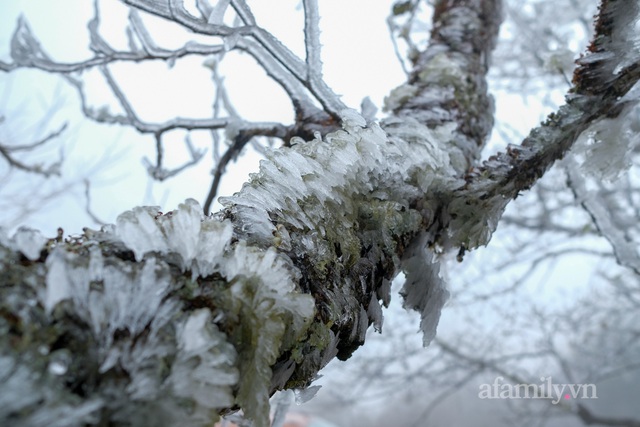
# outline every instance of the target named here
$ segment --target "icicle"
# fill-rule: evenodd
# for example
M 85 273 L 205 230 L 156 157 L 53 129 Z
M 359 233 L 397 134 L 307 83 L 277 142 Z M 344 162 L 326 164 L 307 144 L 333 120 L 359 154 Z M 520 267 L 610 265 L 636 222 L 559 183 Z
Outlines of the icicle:
M 424 237 L 416 239 L 403 260 L 403 266 L 406 276 L 406 280 L 401 292 L 404 297 L 404 307 L 413 309 L 419 312 L 421 316 L 420 327 L 423 333 L 423 345 L 427 346 L 435 337 L 441 311 L 449 295 L 444 282 L 439 275 L 439 263 L 434 260 L 432 251 L 427 248 L 427 243 Z

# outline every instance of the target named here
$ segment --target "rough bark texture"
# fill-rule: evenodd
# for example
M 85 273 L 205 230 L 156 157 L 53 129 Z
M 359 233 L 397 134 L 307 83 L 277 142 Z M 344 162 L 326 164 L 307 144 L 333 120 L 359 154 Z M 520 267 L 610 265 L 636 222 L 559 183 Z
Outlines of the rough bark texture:
M 465 251 L 487 243 L 507 202 L 532 185 L 593 121 L 626 108 L 620 100 L 639 78 L 635 59 L 614 74 L 616 56 L 601 56 L 614 49 L 606 39 L 616 25 L 630 25 L 623 15 L 623 1 L 603 1 L 595 43 L 576 74 L 575 89 L 564 106 L 521 144 L 477 167 L 475 163 L 492 125 L 492 102 L 486 91 L 485 75 L 500 23 L 499 0 L 445 0 L 437 2 L 431 44 L 417 59 L 407 83 L 391 93 L 386 104 L 392 115 L 381 124 L 369 123 L 351 109 L 339 112 L 343 129 L 275 152 L 238 195 L 223 200 L 224 212 L 204 219 L 196 202 L 189 201 L 165 216 L 148 207 L 121 214 L 116 225 L 72 239 L 46 239 L 27 229 L 0 240 L 0 399 L 0 420 L 6 425 L 209 425 L 219 414 L 241 407 L 257 426 L 268 426 L 268 398 L 276 389 L 306 387 L 333 356 L 345 360 L 363 343 L 368 326 L 382 327 L 381 305 L 388 304 L 390 282 L 402 268 L 407 274 L 406 305 L 421 311 L 427 342 L 433 334 L 445 295 L 433 254 L 445 250 Z M 196 29 L 207 24 L 178 16 Z M 171 16 L 173 1 L 162 12 Z M 145 9 L 146 1 L 129 2 Z M 159 1 L 148 8 L 157 13 Z

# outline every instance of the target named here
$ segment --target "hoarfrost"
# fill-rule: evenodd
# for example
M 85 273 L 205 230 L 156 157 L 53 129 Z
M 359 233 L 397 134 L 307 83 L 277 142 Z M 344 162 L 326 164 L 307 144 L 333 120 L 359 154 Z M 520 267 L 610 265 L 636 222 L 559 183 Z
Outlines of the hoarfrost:
M 461 68 L 460 61 L 457 61 L 451 57 L 448 52 L 442 52 L 433 56 L 423 68 L 419 75 L 422 82 L 427 83 L 435 83 L 441 85 L 450 82 L 454 84 L 465 78 L 466 74 Z
M 236 213 L 235 217 L 240 223 L 241 232 L 250 240 L 270 244 L 276 228 L 270 215 L 278 215 L 277 221 L 295 228 L 317 230 L 323 235 L 323 225 L 328 222 L 326 204 L 331 203 L 340 207 L 340 212 L 345 215 L 353 214 L 356 209 L 353 203 L 353 194 L 368 195 L 375 191 L 375 197 L 384 200 L 395 200 L 407 205 L 409 199 L 425 194 L 435 186 L 454 181 L 455 170 L 451 166 L 449 152 L 454 151 L 446 145 L 452 137 L 453 126 L 443 126 L 434 130 L 418 123 L 405 120 L 401 122 L 388 122 L 384 131 L 377 123 L 367 124 L 366 120 L 354 110 L 342 110 L 344 130 L 331 133 L 322 140 L 316 139 L 272 154 L 261 163 L 260 172 L 254 175 L 238 194 L 220 199 L 221 203 Z
M 169 274 L 165 265 L 158 264 L 154 257 L 144 261 L 142 267 L 135 269 L 124 262 L 106 265 L 98 248 L 92 247 L 87 266 L 84 259 L 78 255 L 56 248 L 47 259 L 46 296 L 43 304 L 50 313 L 58 302 L 68 299 L 72 300 L 79 313 L 84 316 L 97 336 L 103 336 L 105 347 L 108 347 L 116 330 L 125 329 L 134 334 L 141 332 L 157 313 L 162 300 L 169 291 Z M 92 283 L 100 283 L 99 287 L 89 285 Z
M 457 125 L 453 123 L 431 129 L 411 119 L 398 120 L 388 119 L 382 128 L 376 123 L 369 123 L 353 109 L 341 111 L 343 129 L 290 148 L 272 153 L 238 194 L 220 200 L 236 220 L 238 233 L 252 242 L 260 242 L 268 246 L 283 239 L 277 227 L 297 233 L 296 247 L 309 255 L 311 264 L 323 265 L 334 252 L 328 245 L 329 233 L 352 232 L 353 224 L 364 211 L 371 212 L 385 222 L 375 244 L 390 248 L 395 244 L 391 233 L 418 233 L 422 227 L 420 214 L 400 214 L 412 200 L 424 199 L 445 186 L 457 185 L 455 164 L 464 164 L 463 155 L 451 143 Z M 437 273 L 437 265 L 428 260 L 428 267 L 420 268 L 427 254 L 413 255 L 401 266 L 412 271 L 407 287 L 407 307 L 414 307 L 423 313 L 423 327 L 426 343 L 432 339 L 446 292 Z M 382 322 L 382 315 L 377 297 L 373 296 L 367 308 L 361 308 L 351 339 L 359 339 L 370 320 L 380 329 Z M 239 245 L 236 251 L 238 256 L 245 250 Z M 231 269 L 233 263 L 227 262 L 224 268 Z M 400 260 L 395 258 L 396 267 L 401 267 Z M 276 283 L 271 278 L 262 283 Z M 243 260 L 239 265 L 252 265 Z
M 34 59 L 42 58 L 43 54 L 40 44 L 33 34 L 27 22 L 23 17 L 19 17 L 16 29 L 12 36 L 11 43 L 11 57 L 17 65 L 29 66 L 33 63 Z
M 188 315 L 179 315 L 179 299 L 167 297 L 175 289 L 168 264 L 152 255 L 147 255 L 138 264 L 104 257 L 98 245 L 87 245 L 88 256 L 66 251 L 63 247 L 55 248 L 47 258 L 46 290 L 43 297 L 46 310 L 51 313 L 60 302 L 68 301 L 78 319 L 89 325 L 96 343 L 99 372 L 104 374 L 113 368 L 127 371 L 128 385 L 120 397 L 106 401 L 103 406 L 119 409 L 113 419 L 137 425 L 205 425 L 216 417 L 217 410 L 232 406 L 235 402 L 233 390 L 239 380 L 236 349 L 212 321 L 209 309 L 196 310 Z M 181 230 L 194 231 L 189 206 L 182 206 L 178 216 L 173 216 L 166 221 L 177 220 L 174 224 L 164 223 L 163 232 L 171 238 Z M 67 373 L 64 363 L 66 355 L 59 351 L 50 355 L 48 369 L 51 375 L 64 377 Z M 199 254 L 190 252 L 190 246 L 170 245 L 164 240 L 157 240 L 173 248 L 188 260 L 189 253 L 197 262 Z M 175 396 L 189 400 L 190 405 L 176 406 Z M 223 245 L 214 246 L 213 254 L 222 256 Z M 144 223 L 148 210 L 138 209 Z M 168 369 L 167 376 L 158 375 L 158 369 Z M 107 383 L 101 393 L 112 394 Z M 158 234 L 147 227 L 144 232 L 150 235 Z M 148 408 L 143 411 L 136 410 L 136 405 Z M 219 230 L 216 225 L 208 231 Z
M 611 37 L 612 43 L 612 47 L 617 57 L 618 63 L 613 72 L 617 74 L 627 67 L 638 61 L 640 53 L 640 5 L 636 2 L 621 2 L 614 12 L 618 16 L 614 19 L 619 23 L 613 28 Z
M 37 260 L 48 239 L 41 235 L 40 231 L 25 227 L 20 227 L 13 236 L 13 240 L 17 249 L 26 257 L 30 260 L 33 261 Z
M 156 222 L 155 218 L 160 215 L 160 207 L 153 207 L 146 206 L 142 207 L 137 207 L 118 216 L 116 223 L 116 234 L 128 248 L 134 252 L 137 261 L 141 260 L 145 253 L 153 251 L 164 252 L 168 250 L 166 239 L 161 229 Z
M 637 220 L 634 215 L 630 215 L 625 219 L 618 206 L 611 206 L 612 201 L 603 194 L 609 193 L 601 183 L 596 184 L 596 190 L 587 187 L 585 180 L 580 175 L 580 171 L 576 159 L 568 158 L 563 161 L 572 187 L 578 201 L 586 208 L 592 217 L 600 233 L 608 240 L 612 247 L 616 258 L 619 264 L 640 273 L 640 254 L 637 246 L 629 234 L 629 225 Z
M 222 222 L 212 218 L 204 218 L 200 205 L 194 199 L 190 199 L 179 205 L 177 210 L 166 215 L 160 215 L 156 207 L 137 207 L 120 215 L 117 220 L 116 233 L 126 246 L 134 252 L 137 260 L 141 260 L 148 252 L 173 253 L 180 255 L 182 270 L 191 269 L 193 277 L 200 276 L 206 277 L 215 271 L 232 236 L 232 226 L 228 221 Z
M 576 157 L 581 166 L 586 173 L 607 181 L 614 181 L 626 170 L 631 166 L 630 155 L 638 146 L 640 142 L 640 110 L 635 102 L 630 106 L 626 106 L 623 112 L 613 119 L 605 118 L 596 122 L 580 136 L 571 151 Z
M 314 299 L 299 291 L 300 272 L 282 251 L 307 251 L 309 264 L 319 268 L 334 260 L 333 238 L 345 238 L 340 262 L 348 269 L 361 257 L 361 247 L 369 247 L 363 270 L 377 262 L 390 263 L 391 274 L 402 267 L 408 274 L 403 292 L 406 306 L 421 312 L 425 344 L 432 340 L 447 293 L 424 235 L 409 246 L 400 261 L 397 243 L 420 232 L 430 214 L 428 197 L 457 182 L 455 165 L 460 155 L 451 145 L 456 124 L 430 129 L 414 120 L 387 120 L 383 126 L 369 122 L 354 110 L 342 110 L 343 129 L 268 155 L 258 171 L 236 196 L 220 200 L 235 221 L 204 217 L 196 201 L 188 200 L 175 211 L 162 215 L 155 207 L 139 207 L 119 215 L 116 226 L 103 229 L 73 252 L 64 245 L 54 247 L 47 258 L 46 288 L 38 295 L 49 316 L 71 309 L 78 320 L 90 326 L 99 354 L 95 356 L 100 375 L 116 368 L 127 372 L 126 393 L 118 393 L 105 383 L 97 397 L 119 395 L 113 400 L 95 400 L 91 409 L 128 408 L 115 414 L 114 422 L 129 422 L 135 425 L 200 425 L 215 417 L 216 409 L 240 405 L 259 427 L 268 426 L 268 401 L 273 373 L 271 369 L 280 354 L 292 350 L 315 316 Z M 176 266 L 192 273 L 192 280 L 216 274 L 230 285 L 216 291 L 225 308 L 215 314 L 238 324 L 221 332 L 208 308 L 182 314 L 176 281 L 170 270 Z M 370 321 L 379 329 L 383 325 L 379 299 L 388 304 L 389 279 L 385 277 L 368 301 L 355 305 L 351 342 L 362 342 Z M 12 243 L 34 258 L 45 241 L 25 231 Z M 322 355 L 323 364 L 340 352 L 342 337 L 329 330 Z M 101 241 L 130 249 L 138 263 L 106 255 Z M 64 368 L 62 352 L 49 364 L 49 376 L 63 377 L 73 370 Z M 22 378 L 20 367 L 11 367 L 8 377 Z M 288 376 L 280 371 L 278 381 L 286 382 Z M 84 423 L 89 415 L 74 420 Z M 377 274 L 373 267 L 365 274 Z M 37 391 L 38 399 L 48 401 Z
M 367 95 L 362 101 L 360 106 L 361 110 L 361 115 L 367 122 L 371 122 L 375 121 L 376 116 L 378 109 L 371 99 Z
M 245 330 L 251 333 L 251 337 L 244 337 L 252 345 L 244 351 L 244 360 L 241 364 L 242 379 L 238 391 L 238 398 L 247 415 L 256 422 L 257 426 L 267 426 L 269 410 L 268 400 L 270 383 L 272 374 L 270 366 L 274 364 L 280 351 L 289 348 L 306 329 L 314 314 L 314 301 L 309 295 L 294 292 L 296 288 L 294 280 L 298 278 L 291 267 L 271 248 L 264 252 L 246 246 L 243 242 L 239 242 L 232 255 L 226 258 L 221 271 L 232 284 L 231 289 L 233 307 L 228 307 L 230 316 L 238 316 L 246 326 Z M 287 336 L 291 341 L 284 341 Z
M 640 55 L 640 4 L 636 1 L 609 2 L 601 7 L 600 14 L 606 14 L 606 16 L 599 18 L 604 20 L 606 26 L 612 27 L 606 29 L 611 33 L 604 35 L 594 41 L 598 48 L 578 60 L 577 64 L 586 65 L 601 62 L 600 72 L 603 78 L 609 80 L 630 66 L 637 62 Z
M 207 309 L 201 309 L 192 313 L 176 333 L 176 337 L 182 350 L 173 366 L 169 381 L 173 384 L 173 388 L 177 395 L 194 399 L 203 407 L 210 408 L 222 408 L 232 406 L 234 402 L 231 388 L 237 383 L 239 376 L 235 363 L 237 355 L 233 346 L 227 342 L 226 337 L 211 321 L 211 312 Z
M 47 277 L 46 296 L 43 302 L 46 310 L 50 312 L 57 303 L 70 297 L 71 293 L 70 286 L 70 281 L 67 274 L 66 264 L 63 259 L 56 263 L 56 257 L 64 257 L 64 255 L 58 251 L 54 251 L 47 259 Z
M 346 109 L 341 111 L 342 124 L 345 130 L 349 131 L 350 130 L 356 130 L 367 125 L 366 120 L 356 111 L 352 109 Z
M 24 361 L 10 356 L 2 355 L 0 359 L 0 376 L 3 382 L 3 389 L 11 392 L 0 393 L 0 425 L 15 425 L 14 414 L 22 412 L 21 425 L 37 427 L 74 427 L 79 425 L 94 424 L 97 417 L 97 413 L 104 405 L 103 399 L 89 398 L 82 401 L 75 396 L 64 395 L 57 387 L 52 387 L 42 379 L 39 373 L 35 372 L 26 365 Z
M 285 417 L 290 407 L 294 400 L 294 392 L 290 390 L 283 390 L 274 395 L 271 403 L 273 408 L 273 421 L 270 427 L 285 427 Z
M 321 388 L 321 385 L 316 385 L 301 389 L 294 389 L 295 399 L 295 403 L 298 405 L 304 404 L 314 398 Z
M 423 234 L 420 238 L 416 239 L 408 250 L 408 254 L 403 261 L 403 266 L 406 276 L 406 280 L 401 292 L 404 297 L 404 307 L 413 309 L 421 313 L 421 320 L 420 327 L 423 333 L 423 343 L 426 347 L 435 337 L 441 311 L 449 295 L 444 282 L 440 277 L 439 272 L 440 267 L 438 262 L 434 260 L 433 254 L 427 247 L 426 235 Z
M 305 26 L 304 30 L 305 34 L 305 40 L 307 71 L 309 80 L 321 78 L 321 73 L 322 65 L 320 55 L 321 51 L 319 21 L 320 17 L 317 0 L 303 0 L 303 4 L 305 12 Z
M 383 317 L 382 308 L 378 302 L 378 300 L 375 294 L 372 294 L 371 299 L 369 303 L 367 314 L 368 314 L 369 318 L 373 320 L 373 325 L 376 331 L 380 332 L 382 331 Z
M 407 100 L 414 97 L 418 91 L 418 88 L 414 86 L 408 84 L 404 84 L 397 87 L 393 89 L 390 93 L 384 100 L 384 111 L 392 111 L 398 108 L 404 104 Z

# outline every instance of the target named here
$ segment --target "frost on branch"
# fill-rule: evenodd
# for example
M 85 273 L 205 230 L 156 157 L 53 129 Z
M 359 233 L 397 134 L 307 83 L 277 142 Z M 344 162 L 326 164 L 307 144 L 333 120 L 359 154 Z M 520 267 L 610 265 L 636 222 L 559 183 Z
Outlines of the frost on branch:
M 572 149 L 572 153 L 576 156 L 584 171 L 600 179 L 613 181 L 623 172 L 631 166 L 630 155 L 638 146 L 640 142 L 640 122 L 637 117 L 640 111 L 637 107 L 637 101 L 625 106 L 623 112 L 614 118 L 604 118 L 597 121 L 588 128 L 578 139 Z
M 640 25 L 640 4 L 636 1 L 610 0 L 601 3 L 596 19 L 595 28 L 596 35 L 589 47 L 589 52 L 577 61 L 579 65 L 574 74 L 574 82 L 579 93 L 602 94 L 622 97 L 629 88 L 628 84 L 633 83 L 637 80 L 635 76 L 640 55 L 640 38 L 638 29 Z
M 413 309 L 419 312 L 421 316 L 421 322 L 420 326 L 423 333 L 423 343 L 426 347 L 435 337 L 441 311 L 449 295 L 444 282 L 439 275 L 439 264 L 434 259 L 433 253 L 427 248 L 426 235 L 422 234 L 420 238 L 416 239 L 407 252 L 402 266 L 406 273 L 406 281 L 401 293 L 404 297 L 404 307 Z
M 64 242 L 44 241 L 31 230 L 20 230 L 12 239 L 2 238 L 0 310 L 18 317 L 0 317 L 0 327 L 5 331 L 0 338 L 0 373 L 5 380 L 0 387 L 3 403 L 0 407 L 0 424 L 76 426 L 106 421 L 135 425 L 210 425 L 220 411 L 239 405 L 260 426 L 268 425 L 268 399 L 271 392 L 272 366 L 281 352 L 291 351 L 304 335 L 315 312 L 311 298 L 297 291 L 298 272 L 272 248 L 264 251 L 231 242 L 231 225 L 202 215 L 198 204 L 189 200 L 176 211 L 161 216 L 151 208 L 139 208 L 121 215 L 116 226 L 107 226 L 101 232 L 87 231 L 81 239 Z M 46 264 L 32 264 L 44 246 L 47 242 Z
M 352 109 L 342 113 L 343 130 L 332 133 L 321 139 L 295 144 L 291 149 L 274 151 L 261 165 L 260 171 L 235 196 L 220 200 L 227 207 L 226 216 L 233 219 L 238 235 L 250 242 L 265 245 L 276 243 L 299 265 L 311 291 L 321 302 L 320 313 L 325 323 L 348 326 L 352 333 L 349 337 L 341 336 L 338 345 L 338 357 L 349 357 L 354 346 L 362 343 L 367 326 L 372 323 L 380 327 L 382 322 L 379 304 L 388 304 L 388 285 L 401 267 L 414 272 L 406 284 L 407 306 L 418 309 L 425 318 L 423 325 L 426 343 L 432 338 L 446 293 L 437 274 L 437 264 L 433 264 L 434 274 L 424 275 L 418 266 L 423 260 L 427 239 L 420 240 L 421 247 L 405 253 L 413 238 L 434 221 L 436 200 L 429 199 L 449 186 L 458 184 L 450 156 L 460 155 L 450 143 L 456 125 L 441 126 L 433 130 L 411 120 L 385 122 L 384 128 L 374 123 L 368 123 Z M 402 264 L 404 255 L 413 260 Z
M 271 368 L 282 350 L 292 348 L 300 336 L 306 329 L 313 315 L 313 303 L 307 295 L 295 295 L 297 276 L 294 266 L 287 264 L 272 247 L 265 252 L 246 246 L 244 242 L 239 242 L 233 251 L 224 251 L 230 242 L 232 228 L 229 222 L 202 218 L 200 205 L 189 199 L 177 212 L 154 219 L 151 209 L 140 208 L 122 215 L 118 218 L 117 233 L 127 246 L 134 250 L 137 260 L 142 259 L 145 254 L 152 251 L 180 255 L 179 263 L 183 270 L 192 270 L 192 277 L 206 277 L 216 273 L 221 274 L 231 284 L 226 297 L 223 316 L 240 321 L 240 330 L 233 331 L 231 340 L 242 344 L 245 350 L 239 354 L 242 379 L 238 386 L 237 402 L 244 408 L 247 415 L 261 424 L 269 415 L 268 401 L 272 373 Z
M 116 234 L 129 249 L 133 250 L 137 261 L 141 260 L 146 253 L 153 251 L 169 254 L 175 254 L 179 256 L 178 262 L 183 271 L 188 270 L 192 272 L 193 277 L 201 276 L 205 277 L 211 275 L 219 265 L 222 260 L 222 256 L 231 239 L 232 227 L 230 223 L 204 219 L 201 208 L 195 200 L 191 199 L 181 204 L 179 210 L 166 215 L 161 215 L 158 208 L 150 207 L 138 207 L 119 216 L 117 220 Z
M 430 247 L 442 226 L 442 194 L 463 185 L 452 166 L 452 156 L 462 155 L 453 144 L 455 125 L 444 125 L 431 129 L 410 119 L 371 124 L 353 110 L 342 111 L 343 129 L 272 153 L 238 194 L 223 201 L 227 208 L 215 217 L 204 217 L 198 204 L 190 199 L 165 215 L 148 206 L 123 213 L 114 225 L 64 241 L 44 241 L 36 234 L 23 230 L 14 239 L 0 238 L 1 274 L 0 313 L 15 313 L 15 317 L 0 317 L 0 359 L 4 383 L 0 384 L 0 395 L 10 397 L 6 405 L 0 405 L 0 423 L 24 422 L 38 425 L 38 420 L 52 413 L 70 414 L 55 419 L 62 425 L 130 422 L 135 425 L 210 425 L 219 413 L 238 406 L 259 427 L 269 426 L 269 395 L 279 388 L 306 388 L 333 356 L 345 360 L 363 343 L 368 326 L 382 327 L 382 306 L 389 303 L 390 282 L 402 268 L 408 273 L 404 292 L 406 305 L 421 312 L 426 343 L 432 338 L 446 294 Z M 21 384 L 17 393 L 4 387 Z
M 38 41 L 34 36 L 29 26 L 24 18 L 19 18 L 17 26 L 11 41 L 11 56 L 15 63 L 22 65 L 29 66 L 45 56 Z
M 26 227 L 20 227 L 13 237 L 13 241 L 18 250 L 28 259 L 33 261 L 38 259 L 43 248 L 47 240 L 38 230 L 34 230 Z

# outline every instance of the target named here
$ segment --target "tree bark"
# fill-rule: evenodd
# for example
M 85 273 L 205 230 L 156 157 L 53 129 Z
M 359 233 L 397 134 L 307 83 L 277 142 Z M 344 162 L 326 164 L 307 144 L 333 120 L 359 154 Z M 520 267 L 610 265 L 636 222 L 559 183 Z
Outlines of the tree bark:
M 446 291 L 438 275 L 437 253 L 453 250 L 459 253 L 487 244 L 506 204 L 531 185 L 568 150 L 579 134 L 600 117 L 614 117 L 629 104 L 623 97 L 639 78 L 637 58 L 626 58 L 621 70 L 613 63 L 621 60 L 617 38 L 632 25 L 622 10 L 638 15 L 637 5 L 630 8 L 622 1 L 603 1 L 591 51 L 582 60 L 566 104 L 522 143 L 478 166 L 478 157 L 492 127 L 492 103 L 485 79 L 501 16 L 500 0 L 441 0 L 436 3 L 431 44 L 418 57 L 406 84 L 394 90 L 386 100 L 390 116 L 379 124 L 366 121 L 353 110 L 341 110 L 342 129 L 274 152 L 238 195 L 223 199 L 224 211 L 206 218 L 195 201 L 187 201 L 175 211 L 163 215 L 153 208 L 138 208 L 120 215 L 116 224 L 72 238 L 45 239 L 33 230 L 21 229 L 12 238 L 0 237 L 0 390 L 0 420 L 7 425 L 155 425 L 209 425 L 222 413 L 241 408 L 260 427 L 269 425 L 268 397 L 277 389 L 306 387 L 333 357 L 345 360 L 363 343 L 368 326 L 382 328 L 382 306 L 389 304 L 390 283 L 400 270 L 406 271 L 405 305 L 421 312 L 426 343 L 433 337 Z M 172 1 L 162 11 L 171 14 Z

